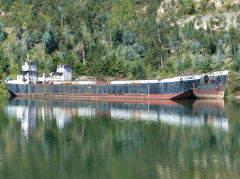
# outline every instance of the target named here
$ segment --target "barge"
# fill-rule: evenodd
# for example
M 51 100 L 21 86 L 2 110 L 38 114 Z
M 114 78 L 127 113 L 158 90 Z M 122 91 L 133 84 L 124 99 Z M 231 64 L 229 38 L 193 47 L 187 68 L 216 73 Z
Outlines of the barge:
M 70 66 L 61 64 L 57 66 L 57 70 L 55 73 L 51 73 L 49 78 L 46 78 L 44 74 L 39 78 L 37 74 L 37 66 L 35 62 L 28 61 L 22 63 L 22 71 L 18 75 L 16 80 L 7 80 L 6 83 L 9 96 L 19 96 L 24 97 L 45 98 L 68 99 L 106 99 L 143 100 L 147 99 L 149 100 L 172 99 L 197 98 L 216 98 L 220 99 L 224 98 L 225 85 L 227 80 L 228 71 L 222 71 L 204 74 L 189 76 L 184 76 L 165 79 L 143 80 L 99 80 L 88 80 L 84 81 L 76 80 L 72 80 L 72 71 Z

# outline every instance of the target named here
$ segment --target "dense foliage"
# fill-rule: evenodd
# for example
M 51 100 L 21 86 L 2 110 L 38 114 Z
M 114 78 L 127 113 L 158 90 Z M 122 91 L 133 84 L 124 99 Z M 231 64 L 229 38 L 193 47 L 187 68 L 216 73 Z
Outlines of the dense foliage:
M 84 75 L 100 77 L 102 76 L 109 77 L 137 79 L 172 76 L 182 73 L 191 73 L 206 72 L 220 69 L 228 64 L 230 68 L 236 71 L 240 70 L 240 51 L 239 47 L 240 37 L 240 16 L 235 12 L 236 22 L 229 25 L 224 15 L 214 16 L 214 13 L 221 13 L 221 10 L 228 11 L 235 11 L 239 9 L 239 4 L 226 4 L 219 10 L 207 1 L 202 1 L 199 5 L 193 0 L 183 0 L 175 2 L 175 6 L 162 0 L 103 0 L 99 1 L 91 0 L 44 0 L 2 0 L 0 10 L 0 39 L 1 49 L 0 53 L 1 75 L 5 76 L 16 71 L 28 53 L 32 59 L 38 61 L 39 73 L 54 71 L 58 63 L 64 63 L 72 65 L 75 76 Z M 213 16 L 206 21 L 207 27 L 203 27 L 201 24 L 206 13 Z M 195 17 L 189 21 L 186 17 Z M 158 13 L 162 7 L 164 12 Z

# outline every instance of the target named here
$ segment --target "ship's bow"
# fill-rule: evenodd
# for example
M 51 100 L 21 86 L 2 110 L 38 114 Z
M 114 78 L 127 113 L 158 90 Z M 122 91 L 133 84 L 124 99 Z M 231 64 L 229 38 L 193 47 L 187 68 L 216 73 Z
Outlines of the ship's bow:
M 223 99 L 224 97 L 226 81 L 227 81 L 228 71 L 220 71 L 222 72 L 217 72 L 209 74 L 206 74 L 201 76 L 201 80 L 199 84 L 195 90 L 193 91 L 196 97 L 198 98 L 217 99 Z

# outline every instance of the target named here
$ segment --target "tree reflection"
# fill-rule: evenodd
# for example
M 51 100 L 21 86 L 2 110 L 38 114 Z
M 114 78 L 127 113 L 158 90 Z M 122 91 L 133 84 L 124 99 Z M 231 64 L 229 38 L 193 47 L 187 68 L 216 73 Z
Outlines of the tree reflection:
M 240 170 L 239 157 L 240 136 L 238 133 L 240 124 L 237 119 L 231 119 L 227 129 L 214 124 L 227 119 L 223 102 L 194 101 L 189 104 L 179 101 L 175 102 L 171 105 L 154 105 L 123 103 L 94 102 L 58 101 L 28 100 L 11 102 L 1 105 L 0 136 L 0 177 L 25 178 L 118 178 L 191 178 L 196 177 L 201 178 L 205 177 L 210 178 L 220 177 L 227 178 L 237 178 Z M 22 123 L 15 114 L 12 107 L 29 106 L 36 109 L 36 125 L 28 131 L 27 138 L 22 129 Z M 238 105 L 231 106 L 227 103 L 227 114 L 229 114 L 228 110 L 239 109 Z M 58 116 L 68 121 L 62 126 L 57 122 Z M 174 120 L 179 119 L 183 121 L 170 123 L 170 115 Z M 189 117 L 195 122 L 188 122 Z M 169 119 L 164 119 L 164 113 Z M 133 120 L 131 116 L 137 116 Z M 7 109 L 10 105 L 11 110 Z M 201 119 L 202 123 L 197 120 Z

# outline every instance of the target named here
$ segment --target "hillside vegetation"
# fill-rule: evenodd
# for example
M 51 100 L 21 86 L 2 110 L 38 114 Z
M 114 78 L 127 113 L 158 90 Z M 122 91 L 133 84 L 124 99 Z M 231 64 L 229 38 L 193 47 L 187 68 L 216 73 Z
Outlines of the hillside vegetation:
M 8 76 L 15 76 L 20 67 L 22 61 L 26 59 L 28 53 L 31 59 L 38 62 L 39 73 L 48 73 L 55 70 L 58 63 L 72 64 L 75 78 L 84 75 L 98 78 L 111 77 L 115 78 L 142 79 L 159 78 L 207 72 L 224 69 L 236 72 L 230 74 L 228 89 L 228 94 L 237 94 L 239 90 L 238 82 L 240 67 L 240 16 L 238 12 L 240 8 L 238 1 L 224 0 L 215 1 L 211 0 L 105 0 L 99 1 L 93 0 L 1 0 L 0 11 L 0 80 Z

